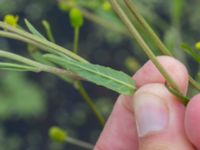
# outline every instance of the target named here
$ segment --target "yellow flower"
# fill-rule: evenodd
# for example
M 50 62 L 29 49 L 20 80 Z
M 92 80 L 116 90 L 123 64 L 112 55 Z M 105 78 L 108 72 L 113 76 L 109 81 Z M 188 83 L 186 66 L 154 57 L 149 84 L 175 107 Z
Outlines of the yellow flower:
M 4 18 L 4 22 L 12 26 L 16 27 L 18 22 L 19 18 L 18 16 L 14 16 L 10 14 L 6 15 Z
M 200 42 L 198 42 L 195 44 L 195 48 L 198 50 L 200 50 Z

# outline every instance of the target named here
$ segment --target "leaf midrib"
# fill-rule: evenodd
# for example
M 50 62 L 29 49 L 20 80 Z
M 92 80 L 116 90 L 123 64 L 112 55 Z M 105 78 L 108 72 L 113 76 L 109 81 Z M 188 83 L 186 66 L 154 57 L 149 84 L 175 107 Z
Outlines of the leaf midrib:
M 103 74 L 97 70 L 95 69 L 97 72 L 93 72 L 91 69 L 87 68 L 85 68 L 85 67 L 81 65 L 77 65 L 76 63 L 70 63 L 70 61 L 68 61 L 68 63 L 73 65 L 76 66 L 77 66 L 83 69 L 93 73 L 98 74 L 101 76 L 110 80 L 112 80 L 122 84 L 134 90 L 134 86 L 129 84 L 124 83 L 126 82 L 121 82 L 121 80 L 115 80 L 117 79 L 110 77 L 112 76 L 107 76 L 104 74 Z

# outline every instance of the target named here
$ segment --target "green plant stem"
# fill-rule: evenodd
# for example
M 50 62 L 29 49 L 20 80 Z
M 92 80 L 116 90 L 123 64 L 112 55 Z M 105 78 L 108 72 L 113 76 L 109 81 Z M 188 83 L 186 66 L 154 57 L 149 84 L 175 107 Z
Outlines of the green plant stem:
M 96 106 L 91 98 L 85 89 L 80 81 L 77 81 L 75 84 L 75 86 L 78 91 L 81 95 L 89 107 L 95 115 L 101 125 L 104 126 L 105 122 L 105 120 L 103 116 L 98 112 Z
M 107 20 L 97 16 L 93 14 L 87 10 L 83 8 L 81 8 L 81 12 L 83 13 L 84 17 L 93 22 L 99 25 L 115 32 L 117 32 L 126 36 L 130 36 L 130 35 L 125 28 L 121 27 L 118 26 L 108 21 Z
M 98 112 L 96 107 L 93 101 L 84 87 L 80 81 L 76 81 L 74 85 L 75 85 L 75 87 L 78 91 L 85 101 L 96 117 L 101 125 L 104 126 L 105 122 L 105 120 L 103 116 Z M 78 27 L 74 28 L 74 47 L 73 51 L 76 55 L 78 53 L 79 37 L 79 33 L 80 29 L 81 28 Z
M 34 67 L 38 68 L 39 73 L 41 70 L 42 72 L 42 68 L 46 68 L 43 66 L 46 66 L 39 63 L 26 58 L 12 53 L 3 51 L 4 50 L 0 50 L 0 56 L 6 58 L 20 62 Z
M 189 75 L 189 80 L 191 85 L 193 85 L 191 86 L 199 91 L 200 91 L 200 84 L 196 81 L 190 76 Z
M 151 60 L 158 69 L 160 72 L 162 74 L 169 84 L 171 86 L 177 91 L 180 93 L 181 93 L 179 88 L 175 82 L 167 72 L 158 61 L 156 58 L 156 57 L 152 51 L 149 47 L 145 42 L 139 33 L 128 18 L 126 14 L 124 13 L 122 9 L 119 5 L 116 0 L 109 0 L 114 9 L 119 16 L 125 24 L 133 37 L 134 38 L 135 38 L 138 43 L 142 48 L 143 50 L 146 54 Z
M 39 72 L 37 71 L 40 70 L 35 67 L 25 65 L 13 63 L 8 63 L 0 62 L 0 68 L 6 70 L 11 70 L 15 71 L 13 70 L 18 71 L 26 71 Z
M 0 27 L 11 32 L 13 32 L 17 34 L 23 36 L 21 37 L 27 38 L 36 42 L 41 45 L 45 46 L 49 48 L 62 53 L 74 59 L 84 63 L 87 63 L 88 61 L 82 58 L 76 54 L 75 54 L 69 50 L 66 49 L 58 45 L 53 43 L 46 40 L 33 35 L 27 32 L 16 28 L 6 24 L 0 21 Z
M 57 75 L 62 75 L 67 76 L 73 79 L 79 80 L 82 79 L 82 78 L 72 73 L 59 68 L 53 67 L 39 63 L 34 61 L 18 55 L 11 53 L 0 50 L 0 57 L 2 57 L 13 60 L 23 63 L 30 66 L 35 67 L 35 72 L 40 72 L 42 71 L 50 73 Z
M 158 48 L 161 52 L 162 54 L 172 56 L 172 53 L 170 51 L 164 44 L 153 30 L 143 17 L 143 16 L 139 14 L 137 10 L 134 6 L 133 2 L 132 2 L 129 0 L 124 0 L 125 2 L 125 3 L 129 9 L 136 19 L 140 24 L 146 32 L 151 38 L 155 43 Z M 189 76 L 189 80 L 191 85 L 195 88 L 200 91 L 200 84 L 195 81 L 191 76 Z
M 92 150 L 93 150 L 94 146 L 93 145 L 79 140 L 69 137 L 67 137 L 66 142 L 70 143 L 71 144 L 79 146 L 85 149 Z
M 138 13 L 132 2 L 129 0 L 124 0 L 125 2 L 125 3 L 134 16 L 146 32 L 150 35 L 152 36 L 150 37 L 154 39 L 153 40 L 156 44 L 162 53 L 167 55 L 171 55 L 171 53 L 165 46 L 158 37 L 150 26 L 146 21 L 140 14 L 141 13 Z
M 76 55 L 78 52 L 78 44 L 79 46 L 78 42 L 79 44 L 79 39 L 80 27 L 76 27 L 74 30 L 74 42 L 73 51 Z
M 43 50 L 48 51 L 46 52 L 50 52 L 57 54 L 59 53 L 55 51 L 53 51 L 52 50 L 50 51 L 51 50 L 50 49 L 43 45 L 34 41 L 34 40 L 29 39 L 17 34 L 5 31 L 0 31 L 0 37 L 8 38 L 17 40 L 27 43 L 31 44 L 37 47 L 42 49 Z
M 176 95 L 177 98 L 181 99 L 184 105 L 186 106 L 188 104 L 189 100 L 189 98 L 185 96 L 181 95 L 179 94 L 181 93 L 176 93 L 178 92 L 169 86 L 167 85 L 169 84 L 165 83 L 165 87 L 173 94 Z
M 48 21 L 44 20 L 43 19 L 42 23 L 45 30 L 48 38 L 51 42 L 56 43 L 55 40 L 54 36 L 53 35 L 51 27 Z

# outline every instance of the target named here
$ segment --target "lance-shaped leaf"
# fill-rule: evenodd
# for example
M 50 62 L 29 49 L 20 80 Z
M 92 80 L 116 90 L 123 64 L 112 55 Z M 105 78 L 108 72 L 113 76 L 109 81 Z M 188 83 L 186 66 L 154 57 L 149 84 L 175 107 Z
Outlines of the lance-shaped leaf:
M 135 84 L 132 78 L 126 74 L 120 71 L 117 71 L 108 67 L 104 67 L 99 65 L 95 65 L 90 63 L 82 63 L 74 60 L 68 57 L 64 56 L 64 58 L 51 54 L 48 54 L 44 55 L 44 58 L 69 70 L 90 81 L 98 85 L 103 86 L 117 92 L 121 94 L 128 95 L 132 95 L 135 89 Z
M 36 61 L 49 65 L 53 66 L 53 65 L 49 63 L 49 62 L 44 59 L 43 58 L 41 53 L 38 50 L 34 50 L 38 48 L 31 45 L 28 45 L 28 50 L 29 50 L 31 55 Z M 27 27 L 32 34 L 37 36 L 43 39 L 47 40 L 32 24 L 26 19 L 24 20 Z M 74 82 L 73 81 L 73 80 L 66 76 L 62 76 L 61 78 L 70 83 Z M 47 51 L 54 52 L 54 50 L 50 48 L 45 47 L 49 50 Z M 47 22 L 43 23 L 47 25 Z M 34 49 L 33 51 L 30 49 Z M 50 28 L 50 27 L 51 26 L 47 27 Z M 52 36 L 51 38 L 53 38 Z
M 23 68 L 25 68 L 25 66 L 27 66 L 26 69 L 29 65 L 30 67 L 29 69 L 33 68 L 32 69 L 34 70 L 29 70 L 31 71 L 42 72 L 40 71 L 51 73 L 58 76 L 64 78 L 62 79 L 66 79 L 68 77 L 71 79 L 77 80 L 81 80 L 82 79 L 81 77 L 76 75 L 71 72 L 58 68 L 37 62 L 28 58 L 12 53 L 0 50 L 0 58 L 3 58 L 10 59 L 10 60 L 18 62 L 18 63 L 17 62 L 16 67 L 20 68 L 20 66 L 17 66 L 19 62 L 20 64 L 21 62 L 23 66 L 24 64 Z M 6 64 L 2 64 L 2 68 L 5 67 Z M 9 66 L 7 63 L 7 67 Z M 34 69 L 35 67 L 37 70 Z M 11 63 L 10 66 L 11 68 Z M 22 70 L 22 65 L 21 68 Z
M 47 39 L 32 25 L 27 19 L 24 19 L 26 25 L 30 32 L 34 34 L 35 35 L 36 35 L 41 38 L 43 39 Z

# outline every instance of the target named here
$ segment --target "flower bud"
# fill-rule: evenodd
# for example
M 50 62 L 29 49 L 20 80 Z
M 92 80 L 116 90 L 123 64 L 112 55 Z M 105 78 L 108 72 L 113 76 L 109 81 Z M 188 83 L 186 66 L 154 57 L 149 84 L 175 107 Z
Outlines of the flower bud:
M 18 22 L 19 18 L 18 16 L 14 16 L 9 14 L 4 17 L 4 21 L 5 23 L 10 25 L 16 27 Z
M 51 139 L 57 142 L 65 142 L 67 140 L 68 136 L 68 134 L 63 130 L 58 127 L 54 127 L 56 126 L 52 127 L 49 129 L 49 135 Z
M 200 42 L 198 42 L 195 44 L 195 48 L 198 50 L 200 50 Z
M 70 10 L 70 15 L 69 13 L 70 18 L 70 22 L 72 27 L 75 28 L 80 28 L 83 24 L 84 21 L 83 16 L 81 12 L 78 8 L 74 8 Z

